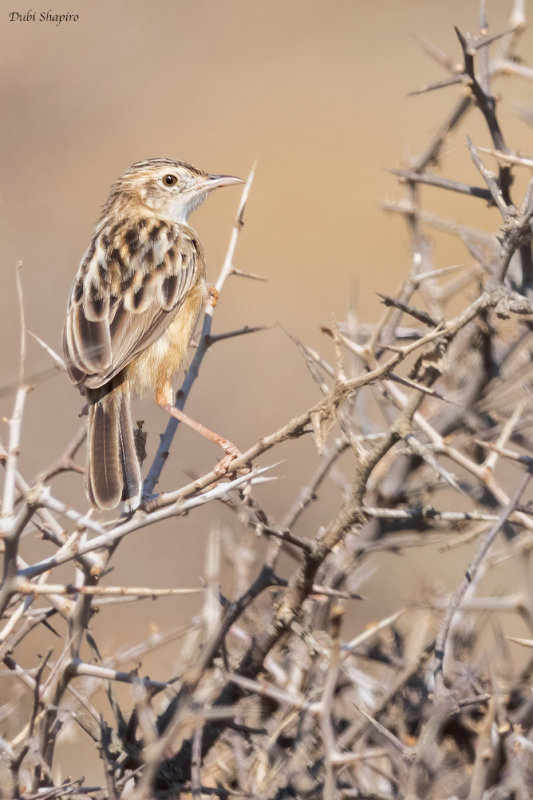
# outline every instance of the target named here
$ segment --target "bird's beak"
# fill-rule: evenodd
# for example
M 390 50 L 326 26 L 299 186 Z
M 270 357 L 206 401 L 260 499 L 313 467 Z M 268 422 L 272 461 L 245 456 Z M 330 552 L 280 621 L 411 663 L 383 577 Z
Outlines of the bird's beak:
M 209 175 L 201 181 L 198 187 L 206 191 L 210 191 L 217 188 L 245 182 L 243 180 L 237 177 L 224 175 Z

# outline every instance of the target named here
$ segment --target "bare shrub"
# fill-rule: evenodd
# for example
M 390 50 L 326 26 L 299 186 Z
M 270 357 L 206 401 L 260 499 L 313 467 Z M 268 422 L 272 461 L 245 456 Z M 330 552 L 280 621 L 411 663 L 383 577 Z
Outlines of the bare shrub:
M 412 253 L 411 269 L 397 292 L 383 298 L 385 313 L 373 326 L 360 326 L 352 318 L 323 328 L 333 342 L 333 362 L 295 341 L 316 384 L 317 399 L 308 409 L 253 444 L 232 463 L 233 474 L 221 481 L 214 470 L 168 494 L 153 494 L 176 427 L 169 426 L 145 482 L 145 506 L 131 517 L 106 522 L 66 504 L 55 494 L 54 479 L 61 470 L 82 471 L 76 459 L 84 437 L 83 430 L 39 480 L 29 485 L 19 471 L 19 448 L 28 383 L 24 375 L 25 329 L 22 325 L 21 377 L 0 455 L 5 477 L 0 521 L 5 561 L 0 596 L 2 662 L 23 687 L 0 711 L 16 720 L 17 734 L 0 740 L 3 797 L 117 797 L 390 798 L 529 798 L 533 777 L 533 703 L 529 686 L 533 659 L 518 660 L 533 638 L 508 642 L 493 619 L 496 611 L 507 610 L 533 629 L 533 602 L 529 562 L 533 536 L 533 515 L 525 498 L 531 475 L 533 280 L 531 236 L 533 180 L 520 198 L 513 189 L 513 177 L 533 164 L 507 145 L 491 85 L 499 74 L 533 76 L 515 54 L 525 23 L 521 2 L 516 1 L 507 31 L 489 36 L 484 18 L 475 37 L 457 32 L 463 66 L 458 72 L 448 59 L 427 44 L 428 53 L 448 70 L 449 78 L 422 91 L 457 85 L 460 94 L 420 156 L 397 173 L 405 196 L 383 207 L 405 219 Z M 131 653 L 103 659 L 88 626 L 93 611 L 111 598 L 134 600 L 180 593 L 180 589 L 102 585 L 110 558 L 119 559 L 121 539 L 164 518 L 179 517 L 215 500 L 222 501 L 235 512 L 235 532 L 212 533 L 207 554 L 203 612 L 180 641 L 177 674 L 159 681 L 121 668 Z M 350 640 L 342 632 L 346 606 L 358 596 L 359 569 L 385 550 L 399 552 L 428 543 L 446 548 L 473 544 L 473 557 L 457 550 L 465 566 L 463 577 L 449 597 L 427 596 L 421 609 L 401 609 Z M 255 467 L 257 459 L 289 440 L 313 439 L 319 455 L 284 518 L 278 521 L 258 500 L 253 488 L 276 473 L 276 467 Z M 499 229 L 489 234 L 461 220 L 442 219 L 420 205 L 420 184 L 460 193 L 499 211 Z M 101 786 L 90 786 L 81 776 L 60 780 L 54 756 L 58 735 L 69 726 L 78 726 L 101 760 Z M 480 114 L 493 144 L 483 149 L 468 139 L 469 154 L 480 176 L 476 186 L 447 175 L 445 143 L 461 121 Z M 299 526 L 327 479 L 339 485 L 342 502 L 326 524 L 303 535 Z M 437 269 L 429 234 L 432 228 L 462 239 L 469 263 Z M 504 559 L 516 572 L 516 590 L 511 596 L 480 595 L 480 577 Z M 183 405 L 214 337 L 211 308 L 205 317 L 199 345 L 177 401 Z M 46 624 L 51 651 L 35 654 L 30 668 L 22 668 L 18 652 L 31 630 Z M 46 540 L 51 555 L 26 564 L 20 553 L 21 537 L 37 532 Z M 232 273 L 235 249 L 253 176 L 249 176 L 217 290 Z M 238 531 L 244 523 L 265 539 L 264 557 L 258 565 Z M 221 553 L 233 569 L 239 592 L 227 598 L 220 591 Z M 117 697 L 116 682 L 128 683 L 135 709 L 127 712 Z M 138 662 L 165 638 L 161 633 L 136 650 Z M 290 580 L 280 578 L 280 555 L 293 559 Z M 52 622 L 59 616 L 65 621 L 60 648 Z M 103 687 L 109 708 L 103 714 L 94 697 Z

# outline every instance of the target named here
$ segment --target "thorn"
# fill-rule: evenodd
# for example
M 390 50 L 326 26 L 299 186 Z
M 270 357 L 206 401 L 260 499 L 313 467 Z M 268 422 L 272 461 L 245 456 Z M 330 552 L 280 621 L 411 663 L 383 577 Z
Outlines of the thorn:
M 233 267 L 230 274 L 233 275 L 259 281 L 266 282 L 269 280 L 262 276 L 253 273 L 249 273 L 245 272 Z

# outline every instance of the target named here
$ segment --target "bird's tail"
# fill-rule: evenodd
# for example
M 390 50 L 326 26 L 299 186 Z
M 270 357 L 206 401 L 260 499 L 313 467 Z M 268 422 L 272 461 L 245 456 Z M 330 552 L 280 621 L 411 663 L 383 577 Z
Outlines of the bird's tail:
M 130 394 L 123 383 L 117 384 L 113 382 L 100 389 L 88 390 L 89 411 L 87 445 L 86 491 L 91 504 L 101 509 L 112 509 L 122 501 L 124 512 L 134 511 L 139 505 L 141 493 L 141 480 L 140 467 L 135 448 L 130 409 Z

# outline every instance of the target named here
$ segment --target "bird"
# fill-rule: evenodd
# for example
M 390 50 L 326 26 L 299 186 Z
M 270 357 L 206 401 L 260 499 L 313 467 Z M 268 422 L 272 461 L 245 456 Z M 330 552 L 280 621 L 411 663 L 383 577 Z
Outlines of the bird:
M 204 252 L 197 234 L 188 223 L 189 216 L 214 189 L 243 182 L 235 176 L 208 174 L 183 161 L 166 158 L 151 158 L 132 164 L 112 185 L 88 247 L 82 258 L 70 291 L 63 334 L 63 347 L 69 380 L 86 395 L 88 410 L 85 490 L 91 506 L 101 510 L 111 509 L 121 504 L 124 513 L 133 513 L 140 503 L 142 487 L 140 467 L 135 448 L 130 406 L 131 397 L 154 391 L 156 403 L 168 410 L 173 404 L 172 381 L 183 363 L 198 321 L 209 295 Z

